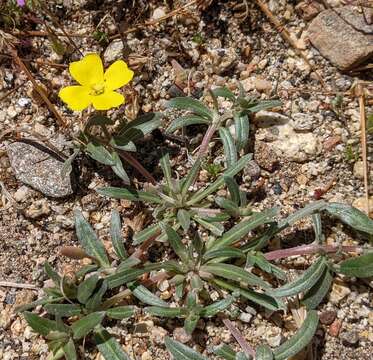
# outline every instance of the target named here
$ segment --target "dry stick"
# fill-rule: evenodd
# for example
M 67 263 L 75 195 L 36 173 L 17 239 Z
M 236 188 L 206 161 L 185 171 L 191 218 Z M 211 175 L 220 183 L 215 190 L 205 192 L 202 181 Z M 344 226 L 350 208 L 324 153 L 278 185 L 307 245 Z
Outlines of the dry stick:
M 291 37 L 290 34 L 283 24 L 274 16 L 265 3 L 261 0 L 255 0 L 256 4 L 258 5 L 268 18 L 273 25 L 275 26 L 276 30 L 280 33 L 282 37 L 287 43 L 293 47 L 298 56 L 300 56 L 316 75 L 323 88 L 327 90 L 326 85 L 322 78 L 318 72 L 315 68 L 309 61 L 304 53 L 299 49 L 294 41 Z
M 31 284 L 22 283 L 19 283 L 7 281 L 0 281 L 0 287 L 10 287 L 24 289 L 36 290 L 40 289 L 36 286 Z
M 360 116 L 361 132 L 361 139 L 362 153 L 364 172 L 364 180 L 365 196 L 366 202 L 365 206 L 368 217 L 370 213 L 369 198 L 369 180 L 368 176 L 369 172 L 369 167 L 367 159 L 367 138 L 366 123 L 365 100 L 365 96 L 364 89 L 362 84 L 358 84 L 356 88 L 356 94 L 359 99 Z
M 255 350 L 250 346 L 242 335 L 239 331 L 233 324 L 230 320 L 226 319 L 222 319 L 224 324 L 228 329 L 239 344 L 244 352 L 250 357 L 252 356 L 255 357 Z
M 68 65 L 55 63 L 47 61 L 44 61 L 40 59 L 27 59 L 19 57 L 24 62 L 28 63 L 30 62 L 34 62 L 39 65 L 42 66 L 49 66 L 58 68 L 62 68 L 64 69 L 68 67 Z M 0 58 L 4 57 L 7 58 L 12 58 L 12 56 L 5 54 L 0 53 Z
M 24 63 L 19 57 L 16 50 L 15 49 L 11 50 L 11 51 L 13 58 L 24 72 L 25 72 L 27 76 L 32 83 L 35 89 L 39 94 L 43 100 L 46 104 L 48 108 L 55 116 L 59 126 L 64 127 L 66 126 L 66 123 L 53 105 L 45 94 L 41 87 L 38 84 L 29 70 Z
M 21 83 L 9 91 L 3 96 L 0 98 L 0 102 L 1 102 L 7 98 L 9 96 L 16 91 L 21 87 L 25 85 L 29 80 L 28 80 L 21 82 Z
M 301 255 L 312 254 L 320 252 L 329 253 L 335 253 L 340 251 L 345 252 L 353 252 L 360 253 L 364 250 L 360 247 L 356 246 L 347 246 L 329 245 L 325 245 L 312 244 L 308 245 L 303 245 L 295 247 L 288 249 L 284 249 L 276 250 L 263 254 L 267 260 L 275 260 L 289 257 L 290 256 Z

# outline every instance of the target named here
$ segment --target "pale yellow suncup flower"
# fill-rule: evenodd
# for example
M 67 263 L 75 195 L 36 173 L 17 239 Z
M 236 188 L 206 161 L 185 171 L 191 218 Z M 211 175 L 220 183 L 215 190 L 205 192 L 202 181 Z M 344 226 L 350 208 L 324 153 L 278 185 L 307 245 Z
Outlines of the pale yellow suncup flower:
M 79 61 L 73 62 L 69 65 L 69 69 L 71 76 L 81 85 L 72 86 L 68 86 L 61 89 L 58 96 L 65 102 L 70 109 L 80 111 L 86 108 L 92 104 L 96 110 L 107 110 L 119 106 L 124 103 L 125 99 L 123 95 L 115 91 L 128 83 L 133 78 L 134 72 L 129 69 L 124 61 L 120 60 L 115 61 L 104 73 L 103 65 L 99 54 L 88 54 Z

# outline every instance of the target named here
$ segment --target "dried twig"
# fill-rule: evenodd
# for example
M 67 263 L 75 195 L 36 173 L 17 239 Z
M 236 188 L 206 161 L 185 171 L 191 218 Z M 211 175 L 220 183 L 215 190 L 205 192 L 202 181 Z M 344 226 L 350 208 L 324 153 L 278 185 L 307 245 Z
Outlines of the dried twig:
M 362 156 L 363 162 L 364 178 L 365 198 L 366 202 L 365 206 L 368 217 L 370 213 L 369 202 L 369 167 L 367 157 L 367 138 L 366 123 L 365 100 L 365 93 L 364 88 L 362 84 L 357 84 L 355 89 L 355 93 L 358 98 L 359 102 L 360 115 L 361 133 L 361 138 Z
M 236 340 L 239 344 L 244 352 L 250 357 L 255 357 L 255 350 L 250 346 L 242 335 L 239 331 L 233 324 L 230 320 L 226 319 L 223 320 L 224 325 L 228 328 L 232 335 Z
M 0 287 L 8 287 L 24 289 L 36 290 L 40 289 L 35 285 L 24 283 L 19 283 L 8 281 L 0 281 Z
M 35 89 L 41 97 L 46 104 L 49 110 L 54 114 L 59 125 L 59 126 L 64 127 L 66 126 L 66 123 L 54 106 L 50 101 L 46 95 L 43 90 L 38 84 L 33 76 L 22 60 L 20 58 L 17 53 L 16 49 L 12 49 L 11 52 L 12 56 L 15 61 L 25 73 L 30 81 L 31 81 Z
M 314 72 L 324 89 L 327 89 L 325 83 L 320 75 L 313 65 L 309 61 L 305 54 L 298 48 L 296 42 L 291 38 L 290 34 L 283 24 L 277 19 L 269 9 L 267 5 L 261 0 L 255 0 L 256 3 L 281 35 L 284 40 L 290 45 L 292 46 L 297 55 L 301 57 L 310 68 Z

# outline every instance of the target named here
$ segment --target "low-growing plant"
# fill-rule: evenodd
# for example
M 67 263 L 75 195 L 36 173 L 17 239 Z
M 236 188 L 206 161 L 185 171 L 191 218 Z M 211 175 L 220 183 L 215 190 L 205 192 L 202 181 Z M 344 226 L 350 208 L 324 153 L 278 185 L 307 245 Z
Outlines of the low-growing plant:
M 134 235 L 134 246 L 156 236 L 161 241 L 166 238 L 161 224 L 169 224 L 176 230 L 181 229 L 188 233 L 193 221 L 213 234 L 219 236 L 224 232 L 224 220 L 250 215 L 251 211 L 244 192 L 240 190 L 233 176 L 242 170 L 251 156 L 250 154 L 244 156 L 229 168 L 211 184 L 204 188 L 196 191 L 191 190 L 199 174 L 202 160 L 198 158 L 186 177 L 179 179 L 172 178 L 172 171 L 168 153 L 161 157 L 161 165 L 164 176 L 165 183 L 155 187 L 151 187 L 146 191 L 127 188 L 108 187 L 97 190 L 99 194 L 114 198 L 138 201 L 155 205 L 153 212 L 156 223 L 148 227 Z M 230 194 L 229 198 L 213 195 L 217 190 L 227 185 Z
M 229 168 L 237 161 L 239 152 L 247 147 L 249 136 L 250 119 L 251 115 L 261 110 L 272 108 L 281 105 L 281 102 L 277 100 L 268 100 L 262 101 L 248 96 L 240 83 L 240 94 L 237 96 L 226 87 L 217 88 L 209 92 L 213 101 L 213 108 L 211 109 L 200 101 L 190 97 L 179 97 L 171 99 L 168 103 L 168 107 L 180 110 L 189 110 L 190 114 L 178 118 L 171 123 L 166 131 L 171 133 L 181 128 L 192 125 L 199 124 L 203 124 L 209 126 L 200 146 L 199 152 L 200 156 L 205 156 L 210 142 L 216 131 L 219 131 L 219 135 L 224 147 L 227 166 Z M 218 97 L 222 97 L 228 99 L 232 104 L 231 109 L 219 109 Z M 234 126 L 234 137 L 227 126 L 232 119 Z

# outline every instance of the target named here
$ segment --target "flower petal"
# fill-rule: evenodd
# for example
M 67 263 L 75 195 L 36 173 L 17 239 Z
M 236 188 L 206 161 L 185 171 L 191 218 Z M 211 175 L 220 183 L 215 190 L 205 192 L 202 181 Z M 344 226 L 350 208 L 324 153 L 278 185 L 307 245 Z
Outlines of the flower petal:
M 72 76 L 76 81 L 82 85 L 87 86 L 91 86 L 98 83 L 103 83 L 103 65 L 101 59 L 98 54 L 89 54 L 83 57 L 80 61 L 72 62 L 69 66 L 69 70 Z
M 117 107 L 124 103 L 125 99 L 123 95 L 113 91 L 107 91 L 102 94 L 103 95 L 92 96 L 92 101 L 93 105 L 96 110 L 107 110 L 113 108 L 113 107 Z
M 67 104 L 69 108 L 76 111 L 80 111 L 84 109 L 89 106 L 92 102 L 91 97 L 89 93 L 89 88 L 81 86 L 70 86 L 62 88 L 59 92 L 59 97 Z
M 133 78 L 134 72 L 128 68 L 126 63 L 122 60 L 118 60 L 113 63 L 106 71 L 104 75 L 105 85 L 107 89 L 111 90 L 115 90 L 127 84 Z

